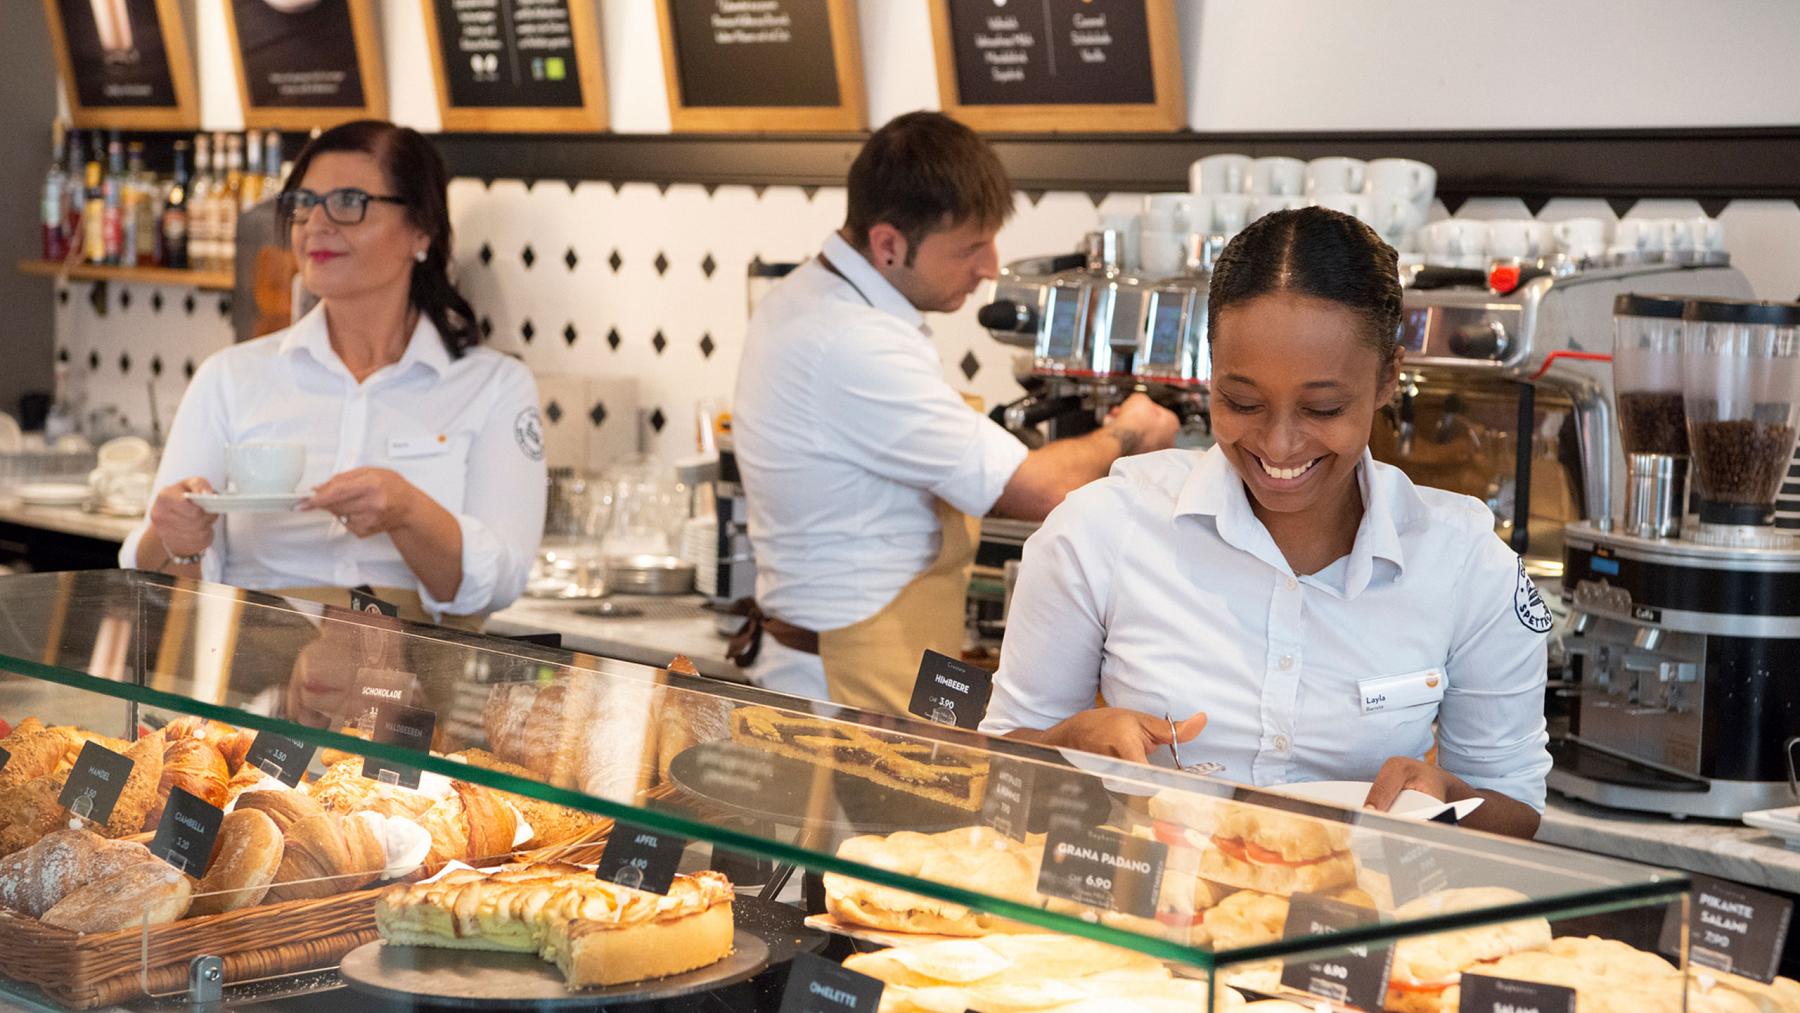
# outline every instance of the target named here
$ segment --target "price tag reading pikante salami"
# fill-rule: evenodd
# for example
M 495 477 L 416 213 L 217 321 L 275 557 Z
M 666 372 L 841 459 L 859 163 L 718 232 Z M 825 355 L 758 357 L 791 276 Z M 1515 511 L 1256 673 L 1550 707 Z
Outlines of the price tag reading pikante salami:
M 972 730 L 977 728 L 985 714 L 992 691 L 992 673 L 928 649 L 923 653 L 909 708 L 910 713 L 934 722 Z
M 1571 988 L 1541 983 L 1521 981 L 1475 974 L 1465 973 L 1460 976 L 1460 997 L 1458 1013 L 1576 1013 L 1577 992 Z
M 197 878 L 204 876 L 211 862 L 214 847 L 224 814 L 221 809 L 179 787 L 173 787 L 155 834 L 149 846 L 151 853 L 187 875 Z
M 1371 1011 L 1383 1008 L 1392 958 L 1391 945 L 1356 944 L 1314 959 L 1292 958 L 1285 961 L 1280 981 L 1283 986 L 1337 1003 Z M 1316 895 L 1299 893 L 1292 895 L 1283 933 L 1283 940 L 1311 938 L 1332 934 L 1367 923 L 1374 915 L 1374 911 Z
M 802 951 L 791 961 L 788 981 L 778 1013 L 875 1013 L 885 986 L 881 980 L 849 970 L 830 960 Z
M 75 764 L 58 798 L 58 803 L 75 815 L 101 824 L 107 821 L 134 767 L 133 760 L 90 741 L 83 745 Z
M 1726 881 L 1695 875 L 1687 925 L 1688 957 L 1692 964 L 1756 979 L 1767 984 L 1774 979 L 1790 925 L 1793 903 L 1783 898 Z M 1682 906 L 1671 904 L 1665 917 L 1659 948 L 1671 956 L 1679 955 Z
M 245 764 L 273 777 L 289 787 L 297 785 L 312 760 L 316 747 L 300 740 L 268 731 L 258 731 L 245 758 Z
M 1029 807 L 1035 776 L 1035 767 L 1027 761 L 997 755 L 990 758 L 988 784 L 979 814 L 979 823 L 1017 841 L 1025 841 L 1029 831 Z
M 374 741 L 420 752 L 428 752 L 435 728 L 436 713 L 425 709 L 395 704 L 384 704 L 378 707 L 373 736 Z M 419 769 L 370 756 L 365 757 L 362 772 L 364 777 L 413 789 L 419 788 L 421 773 Z
M 1038 887 L 1041 893 L 1092 907 L 1144 918 L 1154 918 L 1169 848 L 1163 842 L 1096 829 L 1065 827 L 1052 828 L 1046 837 Z
M 677 836 L 618 821 L 611 832 L 596 869 L 597 878 L 627 887 L 661 895 L 667 894 L 678 868 L 683 853 L 688 842 Z

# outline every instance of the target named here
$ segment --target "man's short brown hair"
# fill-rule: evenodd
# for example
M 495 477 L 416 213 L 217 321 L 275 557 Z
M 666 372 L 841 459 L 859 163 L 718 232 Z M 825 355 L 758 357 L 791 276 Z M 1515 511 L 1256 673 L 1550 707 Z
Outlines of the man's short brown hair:
M 920 111 L 900 115 L 874 133 L 856 157 L 848 175 L 848 206 L 845 228 L 852 245 L 866 251 L 869 229 L 884 221 L 902 233 L 908 242 L 907 264 L 911 264 L 921 241 L 947 223 L 954 227 L 973 221 L 982 227 L 1000 227 L 1014 212 L 1011 179 L 990 146 L 973 130 L 941 113 Z

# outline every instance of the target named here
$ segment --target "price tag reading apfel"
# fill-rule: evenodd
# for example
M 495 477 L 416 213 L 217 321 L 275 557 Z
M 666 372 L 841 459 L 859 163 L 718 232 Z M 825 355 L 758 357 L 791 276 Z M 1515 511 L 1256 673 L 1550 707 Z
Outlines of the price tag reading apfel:
M 1391 945 L 1355 944 L 1313 959 L 1291 958 L 1285 961 L 1280 980 L 1283 986 L 1340 1004 L 1367 1010 L 1382 1010 L 1386 994 L 1392 955 Z M 1282 939 L 1315 939 L 1368 923 L 1376 914 L 1371 910 L 1313 894 L 1295 893 L 1291 899 Z
M 923 653 L 908 712 L 933 722 L 972 730 L 977 728 L 984 716 L 992 691 L 992 673 L 928 649 Z
M 1052 829 L 1046 837 L 1038 887 L 1041 893 L 1095 908 L 1146 918 L 1154 918 L 1169 847 L 1162 842 L 1103 830 L 1061 827 Z
M 661 895 L 667 894 L 688 841 L 677 836 L 629 824 L 619 822 L 614 825 L 596 869 L 597 878 L 627 887 Z
M 1694 876 L 1692 899 L 1688 909 L 1688 958 L 1691 964 L 1751 978 L 1768 983 L 1774 980 L 1785 945 L 1794 903 L 1778 896 L 1706 876 Z M 1665 919 L 1659 947 L 1672 957 L 1679 954 L 1682 905 L 1671 904 Z
M 133 760 L 90 741 L 84 744 L 58 798 L 58 803 L 74 815 L 99 823 L 107 821 L 134 767 Z

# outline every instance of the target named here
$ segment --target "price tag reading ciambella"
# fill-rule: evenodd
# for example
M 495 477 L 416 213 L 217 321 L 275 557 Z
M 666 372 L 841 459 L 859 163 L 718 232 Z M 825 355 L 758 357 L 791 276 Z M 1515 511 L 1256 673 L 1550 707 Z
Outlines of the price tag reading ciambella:
M 1038 888 L 1041 893 L 1092 907 L 1138 917 L 1154 918 L 1169 847 L 1161 842 L 1103 830 L 1054 825 L 1046 837 Z

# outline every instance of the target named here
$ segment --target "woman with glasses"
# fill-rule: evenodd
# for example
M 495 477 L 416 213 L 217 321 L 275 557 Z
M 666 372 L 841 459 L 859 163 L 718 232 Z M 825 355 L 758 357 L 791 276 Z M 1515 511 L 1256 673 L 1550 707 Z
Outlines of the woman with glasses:
M 145 523 L 123 544 L 121 564 L 343 604 L 351 587 L 366 586 L 409 618 L 443 621 L 484 615 L 512 602 L 522 590 L 542 532 L 546 475 L 534 377 L 518 360 L 483 347 L 475 313 L 450 278 L 451 234 L 443 159 L 418 132 L 385 122 L 359 121 L 330 129 L 304 147 L 277 201 L 303 284 L 320 302 L 288 329 L 215 353 L 197 371 L 174 420 Z M 295 450 L 254 451 L 265 461 L 304 456 L 294 496 L 244 497 L 228 486 L 228 459 L 246 462 L 245 445 L 287 444 Z

